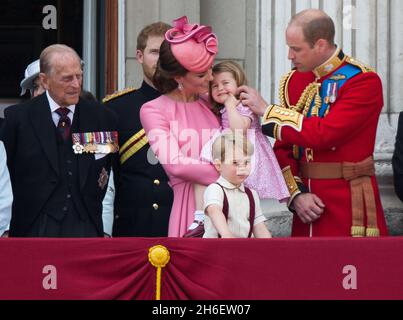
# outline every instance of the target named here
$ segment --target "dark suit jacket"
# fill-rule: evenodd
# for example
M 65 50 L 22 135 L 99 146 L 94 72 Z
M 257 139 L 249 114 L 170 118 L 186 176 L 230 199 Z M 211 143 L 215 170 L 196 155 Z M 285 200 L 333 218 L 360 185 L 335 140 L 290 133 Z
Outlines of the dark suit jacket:
M 150 147 L 148 143 L 123 163 L 114 163 L 115 190 L 113 237 L 167 237 L 169 218 L 173 201 L 173 192 L 168 183 L 168 177 L 160 164 L 151 165 L 148 158 Z M 143 128 L 140 121 L 139 112 L 143 104 L 160 96 L 160 93 L 151 87 L 144 81 L 140 89 L 119 96 L 105 103 L 118 115 L 119 142 L 121 149 L 135 135 Z
M 395 191 L 400 200 L 403 201 L 403 112 L 400 112 L 399 118 L 396 138 L 394 154 L 393 155 L 392 162 L 394 182 Z
M 10 231 L 10 235 L 23 236 L 38 216 L 60 180 L 55 129 L 46 93 L 25 103 L 9 107 L 5 111 L 5 122 L 0 132 L 0 136 L 4 143 L 7 152 L 8 164 L 13 190 L 14 198 Z M 110 171 L 112 155 L 108 155 L 96 161 L 94 154 L 83 154 L 78 156 L 78 178 L 82 200 L 90 217 L 95 224 L 100 235 L 103 235 L 102 216 L 102 202 L 107 188 L 101 188 L 98 180 L 103 169 Z M 80 99 L 74 112 L 73 126 L 77 125 L 79 132 L 115 131 L 117 120 L 115 115 L 104 107 L 96 103 Z

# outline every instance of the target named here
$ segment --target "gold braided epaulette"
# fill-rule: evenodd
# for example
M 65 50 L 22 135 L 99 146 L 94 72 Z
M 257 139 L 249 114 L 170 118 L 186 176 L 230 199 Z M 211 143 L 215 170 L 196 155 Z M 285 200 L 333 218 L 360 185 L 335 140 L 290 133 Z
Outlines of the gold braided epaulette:
M 291 70 L 290 72 L 283 76 L 283 77 L 280 82 L 279 92 L 280 94 L 280 106 L 285 107 L 283 108 L 288 108 L 291 106 L 289 101 L 288 92 L 288 88 L 290 80 L 292 76 L 295 72 L 297 70 Z
M 135 91 L 138 90 L 132 87 L 130 87 L 125 89 L 124 89 L 120 91 L 116 91 L 116 92 L 110 95 L 108 95 L 101 101 L 104 103 L 106 103 L 116 98 Z
M 368 65 L 365 64 L 359 61 L 354 58 L 350 57 L 347 57 L 346 62 L 355 66 L 356 66 L 361 69 L 363 73 L 372 72 L 376 72 L 376 70 Z

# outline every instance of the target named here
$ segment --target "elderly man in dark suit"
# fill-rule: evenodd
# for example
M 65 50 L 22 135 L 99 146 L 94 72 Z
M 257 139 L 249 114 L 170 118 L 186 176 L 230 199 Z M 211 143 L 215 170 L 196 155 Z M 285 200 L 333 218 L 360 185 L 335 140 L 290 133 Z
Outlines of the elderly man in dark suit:
M 5 112 L 5 122 L 0 134 L 7 151 L 8 163 L 14 195 L 14 199 L 9 236 L 20 237 L 96 237 L 103 236 L 102 216 L 102 201 L 106 190 L 113 153 L 117 151 L 116 120 L 115 115 L 102 106 L 88 100 L 80 99 L 82 80 L 82 72 L 81 59 L 72 48 L 62 45 L 52 45 L 44 50 L 40 57 L 40 79 L 47 92 L 25 103 L 7 108 Z

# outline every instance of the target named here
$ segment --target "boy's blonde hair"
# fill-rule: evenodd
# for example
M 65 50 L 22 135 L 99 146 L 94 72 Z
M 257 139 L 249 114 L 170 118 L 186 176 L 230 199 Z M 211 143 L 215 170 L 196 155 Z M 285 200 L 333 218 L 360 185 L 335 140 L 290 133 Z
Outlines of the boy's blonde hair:
M 239 64 L 233 61 L 228 60 L 219 63 L 214 66 L 212 70 L 213 75 L 225 72 L 229 72 L 233 76 L 238 87 L 244 85 L 248 85 L 248 82 L 245 73 L 242 68 Z M 211 100 L 213 106 L 213 110 L 215 114 L 220 115 L 220 110 L 224 107 L 212 100 L 212 84 L 210 81 L 209 90 L 209 96 Z
M 254 152 L 254 147 L 250 140 L 244 134 L 232 131 L 225 133 L 216 138 L 213 144 L 212 149 L 212 156 L 213 160 L 219 160 L 224 163 L 227 155 L 229 155 L 230 149 L 233 153 L 236 149 L 242 150 L 244 154 L 248 156 L 252 156 Z

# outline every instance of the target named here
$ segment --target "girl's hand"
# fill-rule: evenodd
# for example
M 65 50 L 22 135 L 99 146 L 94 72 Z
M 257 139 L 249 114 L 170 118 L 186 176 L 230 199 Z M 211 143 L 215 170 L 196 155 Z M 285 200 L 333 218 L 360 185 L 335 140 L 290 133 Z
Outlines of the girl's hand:
M 235 108 L 240 102 L 240 100 L 236 99 L 236 97 L 232 94 L 228 94 L 228 96 L 224 103 L 225 107 L 230 108 Z

